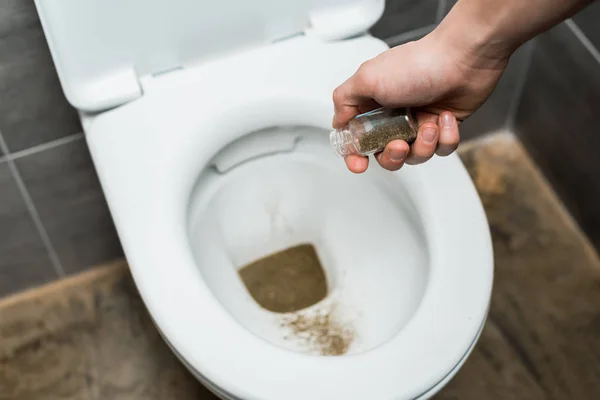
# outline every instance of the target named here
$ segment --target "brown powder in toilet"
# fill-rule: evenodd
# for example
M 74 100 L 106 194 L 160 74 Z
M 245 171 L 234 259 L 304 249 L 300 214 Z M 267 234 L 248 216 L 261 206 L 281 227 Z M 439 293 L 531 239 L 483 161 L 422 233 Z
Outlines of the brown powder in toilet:
M 351 326 L 340 322 L 331 311 L 324 313 L 320 313 L 316 315 L 304 315 L 296 314 L 285 319 L 282 325 L 291 329 L 294 338 L 302 340 L 310 349 L 315 350 L 322 356 L 340 356 L 346 354 L 355 337 L 355 333 Z
M 288 313 L 298 311 L 317 303 L 325 298 L 328 291 L 326 278 L 322 266 L 315 249 L 311 244 L 302 244 L 278 252 L 262 258 L 243 267 L 239 271 L 240 277 L 254 300 L 262 307 L 270 311 L 278 313 Z

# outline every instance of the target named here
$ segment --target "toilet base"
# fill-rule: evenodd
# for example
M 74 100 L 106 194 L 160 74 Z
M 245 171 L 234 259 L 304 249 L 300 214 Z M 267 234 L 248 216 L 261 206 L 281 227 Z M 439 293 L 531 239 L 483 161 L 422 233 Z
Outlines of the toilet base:
M 485 326 L 485 322 L 487 321 L 487 313 L 486 316 L 473 342 L 457 365 L 437 384 L 426 392 L 413 400 L 426 400 L 431 398 L 445 387 L 454 377 L 462 367 L 466 361 L 469 357 L 477 343 Z
M 166 337 L 158 327 L 153 321 L 154 324 L 163 340 L 167 345 L 173 353 L 192 375 L 203 385 L 211 392 L 220 399 L 225 400 L 244 400 L 233 395 L 225 391 L 219 387 L 215 385 L 208 379 L 190 365 L 172 345 Z

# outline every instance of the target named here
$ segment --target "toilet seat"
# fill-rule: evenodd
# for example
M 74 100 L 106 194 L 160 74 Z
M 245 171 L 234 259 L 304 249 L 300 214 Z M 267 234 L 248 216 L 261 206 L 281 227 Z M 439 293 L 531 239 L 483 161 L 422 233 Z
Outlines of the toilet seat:
M 415 399 L 426 393 L 446 378 L 468 352 L 479 333 L 487 314 L 492 282 L 492 248 L 484 212 L 472 182 L 457 156 L 434 159 L 416 168 L 409 167 L 388 176 L 390 180 L 402 179 L 409 184 L 430 245 L 430 275 L 426 292 L 415 314 L 400 333 L 383 345 L 363 353 L 342 357 L 317 357 L 294 353 L 271 345 L 241 327 L 215 298 L 199 273 L 188 244 L 186 226 L 187 199 L 199 172 L 222 147 L 246 133 L 271 126 L 301 124 L 329 128 L 331 121 L 331 93 L 342 77 L 349 76 L 361 62 L 385 50 L 384 43 L 368 36 L 334 43 L 325 43 L 314 37 L 306 36 L 209 62 L 160 79 L 144 81 L 145 97 L 95 116 L 84 116 L 86 137 L 137 286 L 152 316 L 165 338 L 188 365 L 214 387 L 227 388 L 229 398 L 265 400 L 344 399 Z M 189 312 L 185 307 L 195 307 L 199 313 Z

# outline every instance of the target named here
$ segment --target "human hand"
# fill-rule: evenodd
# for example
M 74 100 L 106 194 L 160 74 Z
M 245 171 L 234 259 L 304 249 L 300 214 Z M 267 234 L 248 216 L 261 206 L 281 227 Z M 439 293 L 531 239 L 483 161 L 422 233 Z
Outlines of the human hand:
M 448 42 L 435 31 L 422 39 L 393 48 L 364 63 L 357 72 L 335 90 L 333 96 L 335 113 L 333 121 L 333 128 L 342 128 L 356 115 L 382 106 L 391 107 L 410 107 L 415 110 L 419 127 L 417 138 L 411 147 L 404 141 L 391 141 L 382 152 L 375 155 L 376 160 L 384 168 L 391 171 L 399 170 L 404 164 L 420 164 L 430 159 L 433 155 L 446 156 L 455 151 L 459 143 L 459 122 L 468 117 L 485 102 L 495 87 L 507 64 L 509 57 L 489 58 L 483 59 L 470 49 Z M 368 157 L 353 155 L 345 158 L 348 169 L 355 173 L 363 173 L 368 167 Z

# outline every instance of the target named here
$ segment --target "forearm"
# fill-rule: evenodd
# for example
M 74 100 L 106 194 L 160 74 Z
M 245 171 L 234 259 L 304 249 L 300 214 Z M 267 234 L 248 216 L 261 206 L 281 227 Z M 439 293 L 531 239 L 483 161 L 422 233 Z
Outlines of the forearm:
M 462 48 L 472 57 L 483 63 L 508 57 L 523 43 L 573 15 L 595 0 L 459 0 L 452 10 L 436 30 L 435 34 Z

